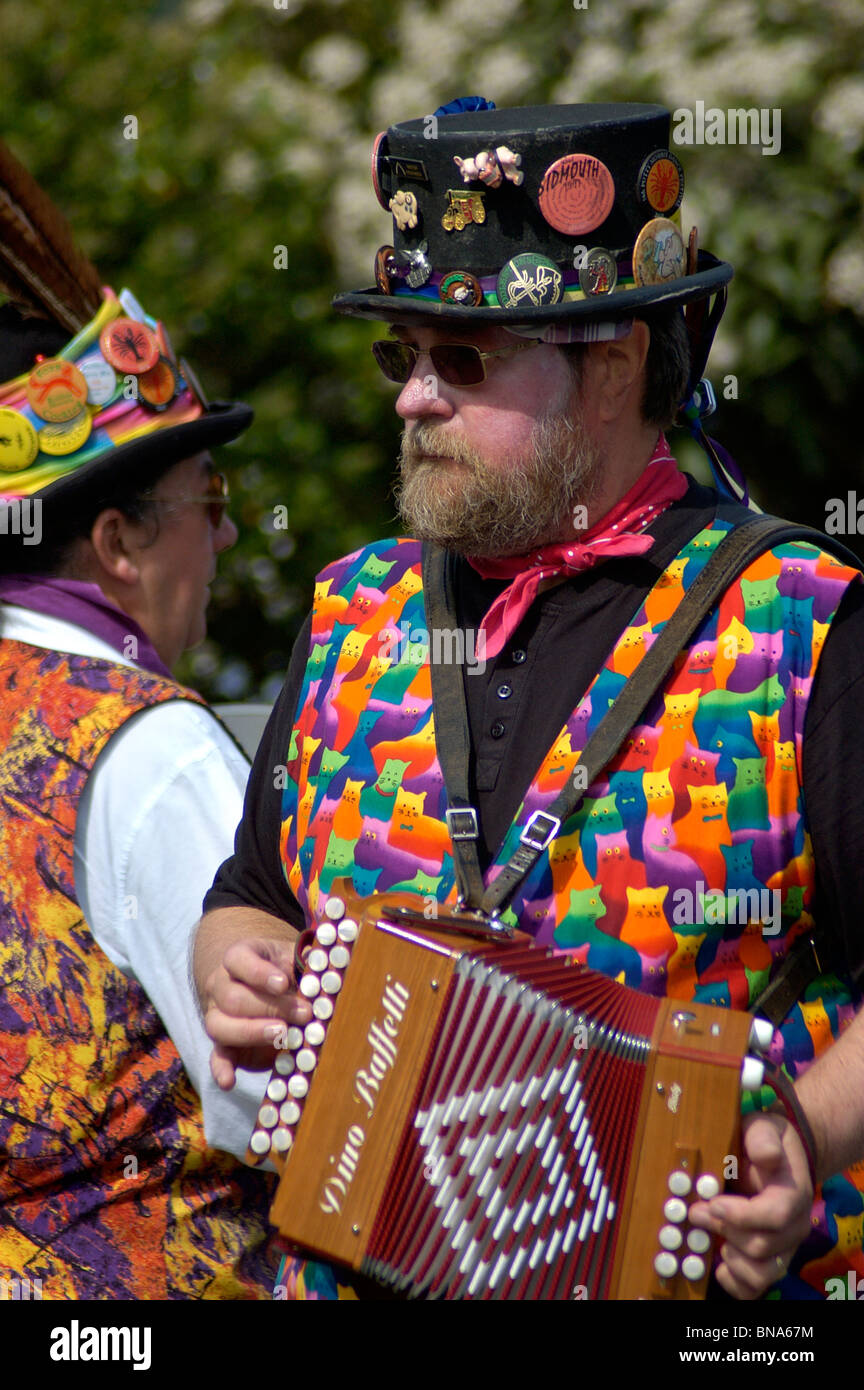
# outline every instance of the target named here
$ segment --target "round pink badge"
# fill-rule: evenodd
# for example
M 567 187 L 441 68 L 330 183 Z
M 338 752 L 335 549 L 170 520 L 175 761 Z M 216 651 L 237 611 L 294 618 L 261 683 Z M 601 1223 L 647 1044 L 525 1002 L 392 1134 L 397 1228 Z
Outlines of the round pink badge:
M 573 153 L 556 161 L 546 170 L 539 191 L 539 205 L 545 220 L 557 230 L 568 235 L 581 235 L 598 227 L 606 220 L 614 204 L 615 192 L 613 177 L 605 164 L 594 156 Z
M 387 132 L 383 131 L 376 136 L 373 145 L 371 157 L 371 173 L 374 192 L 379 203 L 385 211 L 389 211 L 389 201 L 382 191 L 380 179 L 381 175 L 379 164 L 379 155 L 382 143 L 386 138 Z

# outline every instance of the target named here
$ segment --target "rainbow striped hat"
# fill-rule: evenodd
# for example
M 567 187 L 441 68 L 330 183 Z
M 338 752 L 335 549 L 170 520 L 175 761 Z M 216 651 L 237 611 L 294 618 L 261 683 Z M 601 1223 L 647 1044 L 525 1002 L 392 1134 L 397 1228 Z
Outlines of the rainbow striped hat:
M 111 482 L 133 475 L 140 484 L 186 457 L 237 437 L 252 422 L 252 409 L 239 403 L 209 403 L 187 362 L 177 359 L 164 325 L 145 313 L 131 291 L 123 290 L 119 296 L 106 286 L 97 313 L 58 351 L 33 351 L 32 333 L 27 368 L 0 387 L 0 501 L 28 496 L 65 497 L 98 486 L 110 493 Z M 43 344 L 56 344 L 57 326 L 35 325 L 37 345 L 41 328 Z

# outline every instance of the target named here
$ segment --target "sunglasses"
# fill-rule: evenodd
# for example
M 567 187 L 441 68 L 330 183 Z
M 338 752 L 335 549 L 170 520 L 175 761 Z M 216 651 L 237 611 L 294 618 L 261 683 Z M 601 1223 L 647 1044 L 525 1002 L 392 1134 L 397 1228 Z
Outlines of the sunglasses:
M 161 497 L 152 499 L 159 503 L 188 503 L 204 505 L 208 507 L 210 522 L 214 530 L 218 530 L 221 525 L 230 501 L 227 478 L 221 473 L 215 473 L 210 476 L 205 494 L 200 496 L 170 497 Z
M 428 355 L 437 374 L 445 383 L 460 387 L 467 387 L 480 384 L 486 379 L 485 359 L 509 356 L 539 345 L 536 341 L 525 342 L 493 351 L 481 351 L 474 345 L 462 343 L 438 344 L 422 351 L 411 345 L 391 340 L 383 340 L 372 343 L 372 352 L 379 367 L 387 379 L 400 384 L 406 383 L 413 375 L 419 356 Z

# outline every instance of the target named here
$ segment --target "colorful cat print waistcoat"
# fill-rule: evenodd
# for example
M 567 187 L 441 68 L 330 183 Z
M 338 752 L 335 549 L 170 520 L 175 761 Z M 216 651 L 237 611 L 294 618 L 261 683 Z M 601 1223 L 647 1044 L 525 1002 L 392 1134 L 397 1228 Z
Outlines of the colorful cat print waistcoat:
M 858 574 L 810 543 L 781 544 L 752 563 L 700 627 L 643 718 L 516 893 L 509 917 L 543 944 L 573 951 L 592 968 L 649 993 L 746 1010 L 767 984 L 772 967 L 811 923 L 814 863 L 801 786 L 802 738 L 809 694 L 824 640 L 845 590 Z M 289 782 L 283 800 L 282 867 L 299 902 L 311 914 L 336 877 L 349 874 L 361 895 L 400 887 L 443 901 L 455 898 L 452 850 L 444 821 L 446 798 L 435 739 L 418 542 L 397 539 L 361 551 L 325 569 L 316 587 L 309 659 L 287 760 Z M 717 517 L 673 559 L 607 658 L 532 780 L 513 826 L 485 878 L 490 883 L 517 846 L 520 830 L 533 812 L 546 809 L 565 783 L 593 731 L 731 524 Z M 799 1252 L 781 1291 L 785 1297 L 825 1297 L 825 1279 L 854 1267 L 863 1276 L 864 1170 L 826 1181 L 814 1209 L 812 1238 Z M 774 1054 L 795 1077 L 850 1023 L 860 999 L 834 974 L 812 983 L 777 1035 Z
M 3 639 L 0 649 L 0 1278 L 41 1279 L 43 1299 L 269 1298 L 277 1263 L 265 1254 L 270 1183 L 229 1156 L 206 1148 L 199 1103 L 176 1051 L 147 995 L 103 954 L 82 917 L 74 892 L 73 857 L 76 811 L 88 774 L 111 735 L 136 711 L 171 699 L 199 699 L 173 683 L 103 660 L 66 655 Z

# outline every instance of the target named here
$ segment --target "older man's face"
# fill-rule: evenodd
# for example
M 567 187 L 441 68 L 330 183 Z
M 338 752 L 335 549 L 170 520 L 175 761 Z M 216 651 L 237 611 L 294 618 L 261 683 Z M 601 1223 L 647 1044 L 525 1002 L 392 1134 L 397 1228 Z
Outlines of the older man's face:
M 206 611 L 210 598 L 209 586 L 215 576 L 217 556 L 237 540 L 238 530 L 226 511 L 215 527 L 207 507 L 198 500 L 206 494 L 213 470 L 213 460 L 207 451 L 181 461 L 161 477 L 152 494 L 161 503 L 157 539 L 151 543 L 147 523 L 140 528 L 149 539 L 134 555 L 140 578 L 137 599 L 141 611 L 136 615 L 167 666 L 171 667 L 185 650 L 200 643 L 206 634 Z
M 398 338 L 421 351 L 413 374 L 399 395 L 395 409 L 405 422 L 397 494 L 401 517 L 411 533 L 464 553 L 487 556 L 524 553 L 541 544 L 573 537 L 572 520 L 575 505 L 591 502 L 602 467 L 602 457 L 586 431 L 573 372 L 561 351 L 543 343 L 506 358 L 486 359 L 487 379 L 475 387 L 453 387 L 438 377 L 426 350 L 437 343 L 467 341 L 486 352 L 523 341 L 501 328 L 473 329 L 469 335 L 449 328 L 405 327 L 396 330 Z

